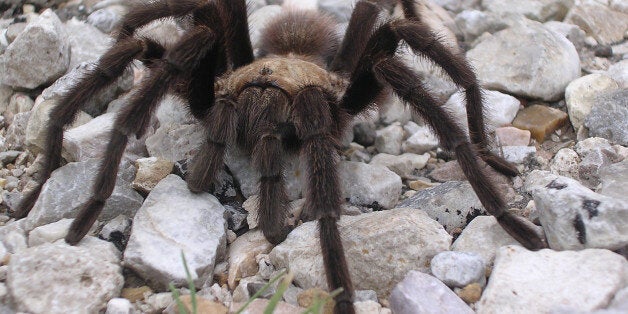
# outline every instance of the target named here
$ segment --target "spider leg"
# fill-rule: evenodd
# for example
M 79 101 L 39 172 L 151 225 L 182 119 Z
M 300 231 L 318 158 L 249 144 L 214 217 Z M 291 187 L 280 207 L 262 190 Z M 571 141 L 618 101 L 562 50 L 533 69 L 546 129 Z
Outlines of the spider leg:
M 483 108 L 483 99 L 479 83 L 471 67 L 463 56 L 453 53 L 447 46 L 440 42 L 438 37 L 432 33 L 429 27 L 418 21 L 418 15 L 410 13 L 411 20 L 400 20 L 387 23 L 378 29 L 372 36 L 360 62 L 353 74 L 358 88 L 361 83 L 367 85 L 351 92 L 358 92 L 372 83 L 372 75 L 369 70 L 373 63 L 385 56 L 392 56 L 397 48 L 400 40 L 404 40 L 415 53 L 425 56 L 441 67 L 452 79 L 454 83 L 465 89 L 467 104 L 467 117 L 471 142 L 477 145 L 480 155 L 487 163 L 500 172 L 513 177 L 519 173 L 516 167 L 502 158 L 491 153 L 488 149 L 488 143 L 485 128 Z M 404 5 L 404 10 L 411 11 L 410 7 L 406 10 Z
M 116 116 L 105 156 L 102 160 L 90 199 L 82 206 L 77 217 L 73 222 L 65 239 L 68 244 L 76 244 L 82 239 L 91 227 L 101 211 L 107 198 L 111 195 L 114 188 L 119 164 L 128 140 L 128 136 L 135 134 L 138 138 L 142 135 L 149 123 L 153 112 L 172 83 L 179 77 L 193 70 L 214 45 L 214 33 L 206 27 L 199 26 L 184 35 L 174 47 L 166 52 L 163 59 L 154 61 L 149 74 L 132 97 L 128 105 L 123 108 Z
M 293 103 L 294 107 L 293 115 L 291 119 L 295 123 L 297 135 L 302 141 L 301 152 L 302 163 L 307 166 L 307 183 L 305 207 L 303 213 L 306 219 L 318 219 L 319 225 L 320 242 L 329 289 L 332 291 L 338 288 L 343 288 L 343 292 L 335 298 L 336 302 L 335 313 L 354 313 L 352 301 L 354 291 L 350 276 L 337 222 L 340 217 L 342 200 L 337 170 L 338 150 L 339 144 L 335 136 L 329 131 L 333 129 L 334 118 L 331 113 L 333 108 L 328 96 L 320 89 L 316 87 L 307 87 L 299 92 L 296 96 Z
M 284 157 L 284 139 L 286 135 L 283 129 L 279 125 L 285 118 L 289 102 L 288 98 L 280 89 L 273 88 L 249 87 L 242 92 L 238 103 L 242 108 L 245 122 L 244 127 L 245 147 L 252 148 L 252 163 L 260 174 L 259 187 L 258 223 L 268 242 L 277 244 L 283 241 L 292 228 L 285 226 L 285 220 L 289 204 L 289 200 L 285 185 L 285 181 L 283 172 L 285 162 Z
M 58 105 L 51 110 L 49 119 L 47 123 L 45 144 L 43 152 L 44 159 L 42 163 L 42 168 L 38 175 L 38 185 L 24 196 L 12 216 L 16 218 L 22 218 L 26 216 L 34 205 L 41 191 L 42 186 L 54 170 L 60 167 L 63 135 L 63 128 L 71 123 L 75 118 L 82 105 L 105 88 L 115 82 L 117 78 L 121 76 L 131 61 L 137 58 L 147 60 L 161 56 L 164 48 L 155 42 L 145 39 L 129 38 L 119 42 L 106 52 L 99 60 L 95 68 L 86 75 L 81 82 L 73 87 L 59 101 Z
M 531 223 L 505 210 L 506 204 L 494 184 L 484 172 L 477 159 L 478 153 L 474 146 L 468 141 L 461 128 L 439 105 L 437 101 L 422 85 L 419 77 L 400 61 L 392 57 L 379 60 L 373 67 L 374 75 L 380 84 L 387 84 L 391 86 L 396 94 L 407 103 L 428 122 L 437 135 L 444 148 L 455 153 L 461 167 L 481 202 L 488 212 L 493 215 L 505 230 L 528 249 L 537 250 L 548 247 L 545 239 L 538 234 Z
M 207 2 L 199 0 L 159 0 L 157 1 L 141 1 L 131 7 L 129 11 L 124 17 L 120 25 L 121 25 L 116 41 L 120 42 L 134 35 L 135 30 L 142 27 L 155 20 L 168 17 L 181 17 L 187 15 L 195 9 Z

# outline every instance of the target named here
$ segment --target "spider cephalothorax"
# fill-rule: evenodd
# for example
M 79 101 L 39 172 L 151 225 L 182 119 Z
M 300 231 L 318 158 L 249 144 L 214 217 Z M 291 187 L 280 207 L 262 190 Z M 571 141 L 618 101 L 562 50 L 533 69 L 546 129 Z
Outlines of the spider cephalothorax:
M 450 51 L 421 20 L 413 0 L 398 0 L 406 17 L 378 24 L 378 15 L 391 0 L 362 0 L 357 2 L 343 41 L 339 44 L 333 19 L 314 12 L 288 12 L 275 18 L 263 32 L 258 59 L 255 60 L 250 40 L 244 0 L 159 0 L 132 8 L 123 21 L 120 34 L 112 48 L 101 57 L 95 69 L 67 93 L 50 115 L 41 179 L 37 188 L 27 194 L 14 213 L 15 218 L 26 216 L 36 200 L 43 184 L 60 164 L 63 127 L 72 122 L 82 104 L 114 81 L 134 59 L 139 59 L 149 68 L 149 74 L 136 89 L 128 104 L 117 114 L 106 153 L 90 198 L 82 207 L 66 238 L 67 243 L 75 244 L 85 236 L 113 190 L 117 169 L 129 136 L 141 136 L 147 128 L 153 111 L 168 90 L 177 93 L 188 102 L 190 111 L 206 127 L 207 135 L 190 167 L 187 182 L 192 191 L 207 191 L 223 165 L 226 149 L 231 146 L 238 146 L 251 155 L 254 166 L 259 173 L 259 226 L 268 240 L 274 243 L 281 242 L 291 229 L 283 224 L 288 203 L 282 170 L 286 154 L 299 154 L 307 173 L 306 202 L 302 219 L 318 219 L 321 245 L 329 289 L 345 288 L 336 298 L 336 313 L 353 313 L 352 299 L 353 289 L 336 222 L 340 216 L 341 197 L 336 166 L 340 139 L 351 118 L 374 106 L 375 100 L 390 91 L 396 94 L 432 127 L 444 148 L 454 153 L 483 205 L 498 221 L 506 231 L 528 248 L 535 249 L 546 247 L 545 242 L 528 223 L 505 210 L 506 203 L 482 170 L 478 156 L 501 173 L 512 175 L 518 173 L 513 166 L 488 151 L 482 111 L 482 96 L 476 77 L 464 58 Z M 441 67 L 466 94 L 470 139 L 424 87 L 419 77 L 394 55 L 402 39 L 417 54 L 427 57 Z M 135 30 L 157 18 L 191 16 L 191 27 L 171 48 L 149 39 L 135 36 Z

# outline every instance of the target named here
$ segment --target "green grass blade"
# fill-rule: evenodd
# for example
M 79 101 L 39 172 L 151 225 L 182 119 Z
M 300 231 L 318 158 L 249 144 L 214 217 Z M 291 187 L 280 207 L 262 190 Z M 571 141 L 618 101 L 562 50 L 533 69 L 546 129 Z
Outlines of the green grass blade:
M 279 285 L 275 294 L 271 298 L 267 306 L 264 311 L 264 314 L 273 314 L 274 310 L 288 288 L 294 278 L 294 274 L 290 271 L 283 279 Z
M 170 289 L 174 300 L 176 301 L 178 309 L 180 314 L 188 314 L 188 313 L 184 305 L 181 301 L 180 299 L 180 295 L 178 291 L 171 282 L 169 285 L 169 289 Z
M 183 250 L 181 250 L 181 256 L 183 263 L 190 292 L 192 311 L 193 314 L 197 314 L 197 309 L 196 290 L 195 285 L 192 279 L 186 259 Z
M 286 272 L 287 271 L 283 270 L 278 275 L 273 278 L 265 285 L 258 291 L 252 296 L 247 301 L 236 313 L 237 314 L 241 314 L 244 309 L 249 306 L 251 302 L 252 302 L 257 298 L 264 292 L 273 284 L 283 276 Z

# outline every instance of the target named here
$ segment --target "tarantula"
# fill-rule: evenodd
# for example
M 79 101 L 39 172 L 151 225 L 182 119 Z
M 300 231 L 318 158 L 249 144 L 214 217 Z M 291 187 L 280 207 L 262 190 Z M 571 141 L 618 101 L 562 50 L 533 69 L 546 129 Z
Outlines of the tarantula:
M 483 118 L 482 94 L 474 72 L 463 57 L 450 51 L 421 20 L 413 0 L 399 0 L 405 18 L 389 20 L 378 25 L 378 15 L 390 1 L 363 0 L 357 1 L 342 43 L 337 38 L 334 20 L 317 12 L 291 11 L 277 17 L 267 26 L 262 35 L 259 58 L 255 59 L 249 35 L 245 0 L 158 0 L 131 9 L 124 19 L 115 43 L 98 61 L 96 68 L 70 90 L 50 113 L 44 155 L 44 164 L 37 187 L 25 196 L 14 213 L 17 218 L 26 216 L 38 197 L 42 185 L 60 164 L 64 127 L 73 121 L 82 104 L 118 78 L 134 59 L 140 59 L 150 70 L 125 107 L 117 115 L 90 199 L 82 207 L 65 240 L 72 245 L 78 243 L 90 229 L 113 190 L 118 167 L 129 136 L 142 137 L 157 105 L 168 91 L 176 92 L 188 102 L 190 111 L 206 128 L 206 138 L 192 162 L 187 178 L 189 188 L 196 192 L 209 190 L 217 174 L 222 169 L 226 148 L 237 145 L 251 155 L 254 166 L 261 176 L 259 183 L 259 226 L 266 238 L 275 244 L 284 240 L 290 229 L 283 224 L 289 200 L 285 189 L 282 168 L 287 154 L 299 154 L 307 170 L 306 204 L 303 219 L 318 219 L 321 245 L 329 289 L 345 288 L 336 298 L 336 313 L 353 313 L 353 289 L 337 225 L 342 201 L 336 167 L 340 138 L 352 119 L 372 107 L 381 96 L 392 90 L 431 126 L 445 149 L 453 152 L 483 205 L 509 234 L 530 249 L 544 248 L 547 244 L 526 221 L 505 210 L 506 203 L 480 166 L 478 157 L 500 172 L 511 176 L 517 174 L 516 168 L 488 150 Z M 426 89 L 418 76 L 394 55 L 402 40 L 417 54 L 429 58 L 443 69 L 457 85 L 465 89 L 470 138 Z M 171 47 L 167 48 L 153 40 L 135 35 L 135 30 L 157 19 L 184 16 L 191 18 L 191 28 Z

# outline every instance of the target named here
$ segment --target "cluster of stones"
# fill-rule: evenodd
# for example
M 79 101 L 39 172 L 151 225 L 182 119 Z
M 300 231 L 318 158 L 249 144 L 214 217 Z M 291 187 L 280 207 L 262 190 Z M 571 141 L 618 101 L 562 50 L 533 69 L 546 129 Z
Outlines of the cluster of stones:
M 425 20 L 451 47 L 469 58 L 484 89 L 487 128 L 494 141 L 494 151 L 516 165 L 522 174 L 511 179 L 486 168 L 515 212 L 531 220 L 546 235 L 550 248 L 533 253 L 521 247 L 485 211 L 454 159 L 441 149 L 431 129 L 394 96 L 377 111 L 358 119 L 345 138 L 338 167 L 345 204 L 339 225 L 356 292 L 355 303 L 359 313 L 520 313 L 541 312 L 618 313 L 628 311 L 628 196 L 628 6 L 623 0 L 424 0 L 420 6 Z M 257 228 L 257 175 L 247 156 L 230 150 L 214 194 L 189 192 L 182 177 L 186 160 L 193 156 L 205 132 L 186 112 L 182 100 L 168 96 L 163 100 L 146 135 L 131 139 L 119 170 L 115 190 L 89 235 L 75 247 L 62 240 L 93 182 L 116 113 L 146 72 L 139 64 L 129 69 L 118 82 L 87 103 L 64 135 L 63 156 L 67 163 L 52 174 L 28 218 L 16 221 L 8 217 L 24 191 L 30 188 L 39 168 L 48 112 L 112 44 L 111 35 L 132 1 L 26 1 L 3 0 L 0 4 L 10 8 L 0 23 L 0 312 L 67 313 L 79 309 L 89 312 L 123 313 L 176 312 L 176 305 L 167 286 L 172 283 L 186 294 L 186 274 L 181 257 L 183 251 L 199 297 L 200 312 L 225 313 L 237 309 L 267 282 L 286 268 L 295 276 L 276 312 L 303 311 L 326 286 L 316 222 L 301 223 L 282 244 L 272 246 Z M 251 37 L 255 48 L 265 23 L 287 8 L 319 9 L 338 18 L 340 32 L 345 29 L 355 0 L 248 0 Z M 422 76 L 439 101 L 467 129 L 464 93 L 431 64 L 402 48 L 397 55 Z M 291 204 L 287 223 L 296 223 L 304 205 L 304 171 L 297 157 L 289 160 L 284 172 Z M 153 23 L 140 32 L 169 43 L 185 31 L 174 19 Z M 260 313 L 268 301 L 262 298 L 249 305 L 249 313 Z M 269 298 L 275 291 L 273 286 L 261 296 Z

